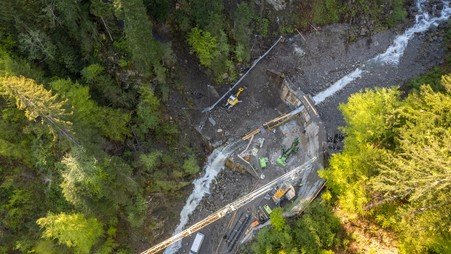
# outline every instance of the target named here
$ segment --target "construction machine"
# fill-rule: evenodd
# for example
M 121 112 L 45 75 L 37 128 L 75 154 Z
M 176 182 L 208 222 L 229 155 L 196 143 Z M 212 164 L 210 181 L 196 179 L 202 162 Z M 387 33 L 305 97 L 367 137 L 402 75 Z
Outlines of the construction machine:
M 266 212 L 269 216 L 272 212 L 272 209 L 268 206 L 270 205 L 267 205 L 267 204 L 263 206 L 263 208 Z
M 265 169 L 267 167 L 269 160 L 267 157 L 260 157 L 259 160 L 259 164 L 261 169 Z
M 283 146 L 282 149 L 282 154 L 276 161 L 277 164 L 281 166 L 286 166 L 286 162 L 289 157 L 290 156 L 295 153 L 298 152 L 299 148 L 299 138 L 296 138 L 293 142 L 290 148 L 286 149 Z
M 240 87 L 237 92 L 236 94 L 231 94 L 227 100 L 225 107 L 229 110 L 240 102 L 239 99 L 239 97 L 244 90 L 244 88 L 242 87 Z
M 287 183 L 283 183 L 282 186 L 279 187 L 275 193 L 272 198 L 275 204 L 278 205 L 283 198 L 288 198 L 286 199 L 290 200 L 295 196 L 295 192 L 294 188 L 291 184 Z

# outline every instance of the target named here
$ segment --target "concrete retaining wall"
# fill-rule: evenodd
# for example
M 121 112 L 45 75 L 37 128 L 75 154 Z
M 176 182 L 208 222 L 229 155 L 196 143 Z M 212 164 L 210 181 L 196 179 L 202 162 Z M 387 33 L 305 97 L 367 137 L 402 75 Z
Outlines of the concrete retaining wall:
M 327 142 L 327 137 L 324 125 L 319 116 L 311 96 L 307 95 L 298 89 L 295 90 L 288 79 L 285 78 L 277 84 L 280 91 L 280 97 L 285 103 L 291 107 L 296 108 L 304 106 L 299 116 L 304 124 L 304 126 L 308 140 L 308 144 L 305 152 L 307 159 L 318 157 L 314 167 L 310 170 L 303 172 L 300 182 L 300 187 L 298 190 L 297 197 L 290 209 L 283 214 L 288 217 L 300 214 L 316 197 L 325 185 L 325 180 L 324 180 L 318 176 L 317 171 L 324 167 L 324 153 Z

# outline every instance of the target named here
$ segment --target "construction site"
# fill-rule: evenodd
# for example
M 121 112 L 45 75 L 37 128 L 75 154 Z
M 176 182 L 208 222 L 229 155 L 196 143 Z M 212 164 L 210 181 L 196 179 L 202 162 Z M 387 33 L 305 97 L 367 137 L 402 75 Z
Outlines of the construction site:
M 276 117 L 260 123 L 254 122 L 256 128 L 248 132 L 238 140 L 242 145 L 226 159 L 224 174 L 231 172 L 239 181 L 233 195 L 237 198 L 246 193 L 254 193 L 247 204 L 228 214 L 225 219 L 210 227 L 206 235 L 217 235 L 219 240 L 213 241 L 208 244 L 217 249 L 206 250 L 215 253 L 234 253 L 239 245 L 251 239 L 259 228 L 268 225 L 271 212 L 278 207 L 283 207 L 286 217 L 298 214 L 316 197 L 324 185 L 324 181 L 317 176 L 317 170 L 323 168 L 324 154 L 326 142 L 326 132 L 311 97 L 298 90 L 294 90 L 293 85 L 282 74 L 267 69 L 266 74 L 274 87 L 272 92 L 278 95 L 275 99 L 280 100 L 279 108 L 273 108 Z M 211 196 L 221 197 L 222 188 L 218 185 L 213 185 Z M 206 213 L 216 208 L 215 204 L 206 204 L 199 213 Z M 205 127 L 205 132 L 213 133 L 212 126 Z M 253 177 L 242 177 L 247 174 Z M 234 177 L 223 177 L 228 180 Z M 254 114 L 250 112 L 250 117 Z
M 439 52 L 435 52 L 434 42 L 425 43 L 425 37 L 409 37 L 411 47 L 406 48 L 406 44 L 396 45 L 396 34 L 389 30 L 372 35 L 371 40 L 363 39 L 348 45 L 343 36 L 347 28 L 340 25 L 334 25 L 307 35 L 299 34 L 290 38 L 278 38 L 272 46 L 261 54 L 234 85 L 217 90 L 208 84 L 203 84 L 198 88 L 199 92 L 208 93 L 197 101 L 197 107 L 204 109 L 192 114 L 192 123 L 213 152 L 209 157 L 202 176 L 193 182 L 194 188 L 180 214 L 180 222 L 171 237 L 141 253 L 238 253 L 241 245 L 252 239 L 261 228 L 270 224 L 269 217 L 274 209 L 281 207 L 285 217 L 298 215 L 318 196 L 325 184 L 324 180 L 319 177 L 317 171 L 324 168 L 329 155 L 343 146 L 343 135 L 336 129 L 344 123 L 338 108 L 339 103 L 345 102 L 350 95 L 367 87 L 390 86 L 399 83 L 427 70 L 441 60 Z M 384 63 L 380 56 L 390 57 L 390 47 L 401 47 L 406 56 L 396 60 L 401 63 L 395 68 Z
M 213 144 L 221 144 L 227 152 L 223 164 L 226 169 L 217 177 L 226 179 L 231 183 L 212 184 L 209 196 L 215 198 L 217 202 L 209 202 L 207 197 L 199 204 L 189 220 L 187 229 L 181 232 L 179 237 L 183 237 L 181 248 L 177 253 L 188 253 L 198 230 L 205 238 L 202 251 L 206 253 L 234 253 L 241 243 L 251 239 L 259 228 L 268 225 L 271 212 L 278 207 L 283 207 L 286 216 L 298 215 L 324 186 L 324 181 L 318 177 L 316 171 L 323 167 L 324 146 L 326 141 L 326 132 L 311 97 L 299 90 L 295 90 L 289 80 L 282 74 L 272 70 L 267 70 L 268 78 L 273 86 L 270 90 L 278 95 L 278 101 L 284 103 L 266 114 L 268 121 L 258 123 L 250 117 L 244 121 L 237 120 L 246 118 L 239 114 L 246 113 L 250 116 L 258 112 L 238 112 L 239 107 L 244 107 L 244 103 L 251 103 L 251 97 L 247 96 L 247 102 L 240 102 L 240 95 L 246 91 L 241 87 L 231 94 L 224 104 L 211 111 L 202 123 L 201 133 Z M 232 140 L 230 134 L 237 127 L 236 123 L 227 128 L 227 124 L 213 119 L 222 119 L 217 114 L 234 114 L 237 122 L 254 127 L 242 136 Z M 177 238 L 173 238 L 158 249 L 145 253 L 153 253 L 169 246 Z M 224 192 L 224 186 L 237 187 Z M 203 217 L 203 220 L 195 220 Z

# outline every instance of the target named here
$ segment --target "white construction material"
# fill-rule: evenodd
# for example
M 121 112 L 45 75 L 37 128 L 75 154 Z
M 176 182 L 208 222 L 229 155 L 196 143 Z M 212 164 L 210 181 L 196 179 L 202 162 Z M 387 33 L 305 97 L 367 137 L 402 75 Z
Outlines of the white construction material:
M 205 237 L 205 235 L 201 233 L 197 233 L 192 245 L 191 249 L 190 250 L 190 254 L 198 254 L 200 249 L 202 245 L 202 243 Z

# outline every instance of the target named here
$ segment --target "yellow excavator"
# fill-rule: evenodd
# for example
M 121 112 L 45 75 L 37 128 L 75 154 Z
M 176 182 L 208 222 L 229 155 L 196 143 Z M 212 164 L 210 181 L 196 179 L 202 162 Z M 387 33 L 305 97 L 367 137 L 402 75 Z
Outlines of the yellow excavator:
M 236 94 L 232 94 L 227 100 L 225 107 L 229 110 L 240 102 L 239 99 L 240 94 L 244 91 L 244 88 L 242 87 L 240 87 L 237 92 Z

